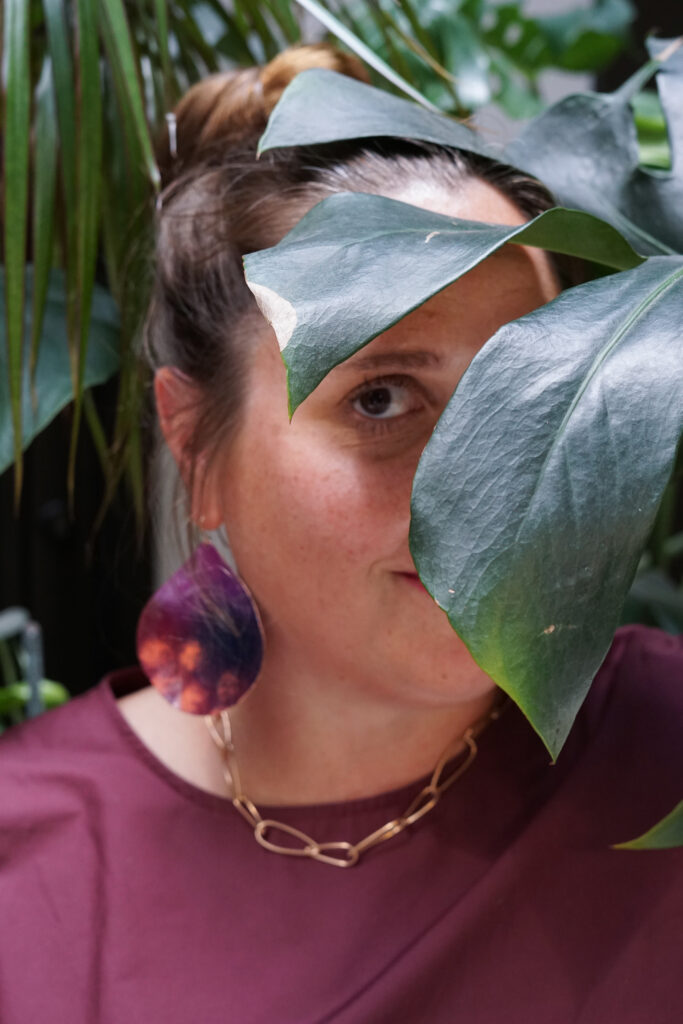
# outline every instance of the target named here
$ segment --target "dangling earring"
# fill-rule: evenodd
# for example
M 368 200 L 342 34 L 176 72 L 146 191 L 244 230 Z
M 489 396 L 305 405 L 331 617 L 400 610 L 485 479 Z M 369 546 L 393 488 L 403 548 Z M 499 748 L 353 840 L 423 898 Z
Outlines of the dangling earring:
M 245 587 L 225 563 L 212 545 L 203 542 L 187 562 L 167 580 L 148 602 L 142 612 L 137 628 L 137 650 L 140 663 L 150 681 L 173 706 L 189 713 L 205 715 L 217 713 L 237 703 L 257 678 L 263 657 L 263 633 L 257 610 Z

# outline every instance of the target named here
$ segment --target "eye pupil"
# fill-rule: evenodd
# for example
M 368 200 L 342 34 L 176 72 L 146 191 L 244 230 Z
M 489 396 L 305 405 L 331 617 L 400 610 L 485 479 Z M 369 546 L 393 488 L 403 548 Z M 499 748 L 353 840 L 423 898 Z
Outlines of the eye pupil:
M 371 389 L 363 394 L 360 399 L 360 403 L 364 411 L 370 415 L 380 415 L 385 412 L 391 404 L 392 398 L 390 388 L 385 386 Z

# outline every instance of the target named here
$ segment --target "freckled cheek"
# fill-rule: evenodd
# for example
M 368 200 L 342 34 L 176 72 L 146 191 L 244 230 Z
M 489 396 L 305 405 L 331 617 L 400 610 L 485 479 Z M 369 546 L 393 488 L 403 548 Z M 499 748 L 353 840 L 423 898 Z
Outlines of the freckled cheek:
M 250 566 L 266 557 L 268 550 L 283 569 L 288 564 L 303 569 L 309 565 L 313 573 L 333 564 L 336 572 L 352 572 L 392 553 L 406 528 L 409 511 L 410 484 L 388 466 L 362 464 L 355 458 L 308 450 L 295 455 L 289 453 L 283 458 L 269 458 L 243 482 L 237 494 L 236 515 L 226 516 L 226 524 L 237 558 L 241 565 L 247 560 Z

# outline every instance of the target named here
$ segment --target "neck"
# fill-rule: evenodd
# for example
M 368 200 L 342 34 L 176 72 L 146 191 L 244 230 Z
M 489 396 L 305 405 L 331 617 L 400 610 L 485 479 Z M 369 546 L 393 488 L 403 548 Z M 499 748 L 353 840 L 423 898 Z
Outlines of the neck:
M 283 805 L 336 802 L 371 796 L 403 786 L 431 772 L 445 748 L 488 713 L 496 698 L 496 689 L 486 676 L 479 692 L 447 704 L 427 705 L 361 687 L 347 679 L 312 677 L 299 665 L 288 671 L 280 661 L 276 672 L 266 666 L 252 692 L 230 714 L 234 746 L 243 792 L 258 804 Z

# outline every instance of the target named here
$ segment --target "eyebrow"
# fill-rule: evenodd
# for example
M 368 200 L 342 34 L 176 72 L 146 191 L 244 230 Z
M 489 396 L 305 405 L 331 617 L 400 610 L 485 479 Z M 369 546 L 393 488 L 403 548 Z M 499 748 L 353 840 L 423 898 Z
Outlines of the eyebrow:
M 402 350 L 363 356 L 354 356 L 338 365 L 337 369 L 353 371 L 377 369 L 388 365 L 417 368 L 441 365 L 441 357 L 432 352 L 423 350 L 416 350 L 410 351 Z

